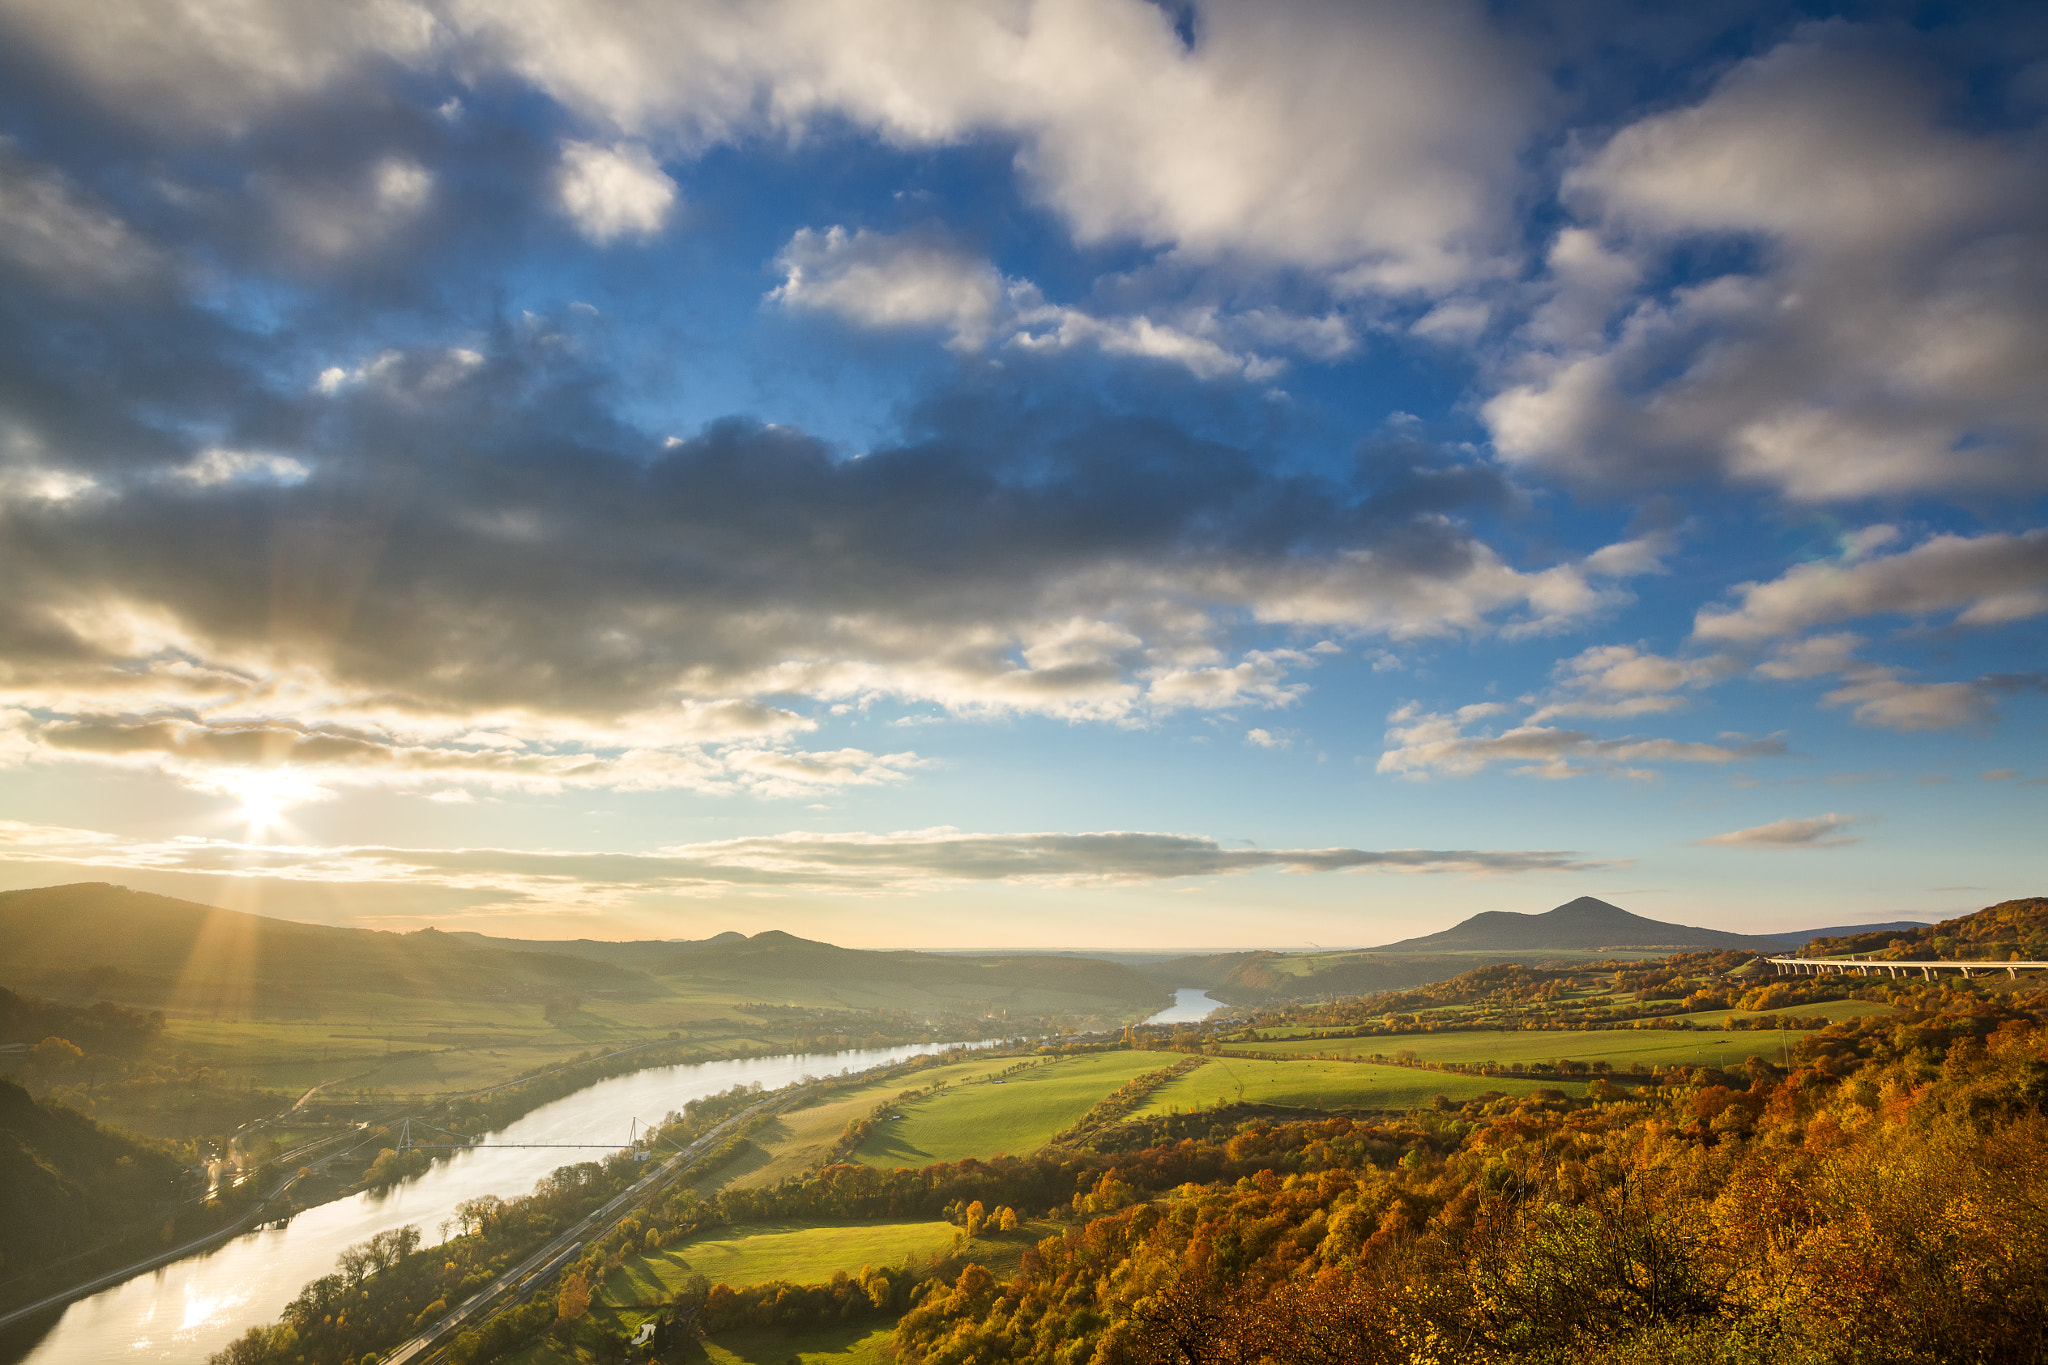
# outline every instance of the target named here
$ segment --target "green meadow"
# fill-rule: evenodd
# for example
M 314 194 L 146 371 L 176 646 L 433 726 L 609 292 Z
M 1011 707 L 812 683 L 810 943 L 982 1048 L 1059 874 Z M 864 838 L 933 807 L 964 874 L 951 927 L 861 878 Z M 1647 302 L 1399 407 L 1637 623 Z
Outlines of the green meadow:
M 750 1224 L 710 1230 L 626 1263 L 604 1284 L 599 1300 L 610 1307 L 633 1308 L 664 1303 L 693 1274 L 703 1274 L 709 1281 L 741 1286 L 772 1280 L 812 1283 L 829 1280 L 835 1270 L 857 1273 L 863 1266 L 895 1266 L 950 1250 L 957 1228 L 942 1220 L 919 1220 L 846 1224 L 794 1222 Z
M 956 1227 L 934 1219 L 867 1223 L 777 1222 L 716 1229 L 629 1261 L 609 1276 L 592 1299 L 591 1324 L 615 1336 L 628 1336 L 694 1274 L 739 1287 L 776 1279 L 802 1284 L 828 1282 L 837 1271 L 856 1274 L 865 1266 L 900 1265 L 954 1250 Z M 894 1358 L 888 1347 L 894 1324 L 867 1322 L 800 1330 L 750 1329 L 729 1331 L 708 1342 L 690 1344 L 680 1359 L 717 1365 L 784 1365 L 794 1357 L 810 1365 L 883 1365 Z M 1034 1220 L 1009 1233 L 988 1233 L 972 1244 L 971 1257 L 1001 1278 L 1015 1271 L 1025 1248 L 1059 1229 L 1057 1224 Z M 508 1365 L 573 1365 L 577 1358 L 546 1337 L 507 1358 Z
M 1825 1018 L 1831 1022 L 1893 1012 L 1891 1006 L 1873 1001 L 1843 1000 L 1786 1007 L 1758 1012 L 1731 1010 L 1703 1012 L 1679 1016 L 1700 1025 L 1717 1027 L 1730 1018 L 1766 1018 L 1770 1017 Z
M 889 1167 L 921 1166 L 1004 1152 L 1016 1155 L 1032 1152 L 1087 1112 L 1095 1103 L 1137 1075 L 1167 1067 L 1180 1059 L 1172 1054 L 1121 1051 L 1060 1059 L 1004 1078 L 967 1082 L 901 1107 L 902 1119 L 883 1122 L 853 1155 L 864 1164 Z
M 1288 1107 L 1400 1111 L 1427 1105 L 1439 1094 L 1461 1101 L 1489 1091 L 1522 1094 L 1548 1085 L 1578 1094 L 1580 1085 L 1497 1077 L 1475 1077 L 1387 1065 L 1332 1061 L 1277 1061 L 1232 1057 L 1212 1057 L 1206 1065 L 1156 1090 L 1136 1116 L 1195 1111 L 1239 1101 Z
M 952 1086 L 981 1080 L 1017 1064 L 1017 1058 L 1005 1056 L 931 1068 L 849 1090 L 836 1091 L 786 1110 L 750 1136 L 754 1150 L 696 1184 L 700 1194 L 723 1188 L 765 1187 L 818 1168 L 832 1152 L 849 1122 L 867 1118 L 876 1106 L 909 1089 L 921 1088 L 942 1082 Z
M 716 1341 L 688 1342 L 675 1359 L 694 1365 L 788 1365 L 792 1360 L 804 1365 L 893 1365 L 895 1358 L 891 1343 L 895 1323 L 855 1323 L 805 1330 L 747 1329 L 724 1333 Z M 505 1359 L 505 1365 L 587 1365 L 587 1361 L 557 1347 L 549 1338 L 545 1338 Z
M 1230 1051 L 1254 1051 L 1314 1058 L 1319 1054 L 1364 1058 L 1377 1054 L 1392 1057 L 1406 1052 L 1423 1061 L 1513 1065 L 1572 1060 L 1582 1062 L 1604 1061 L 1624 1072 L 1632 1066 L 1685 1065 L 1738 1066 L 1752 1054 L 1775 1059 L 1782 1043 L 1804 1036 L 1799 1030 L 1725 1030 L 1621 1029 L 1597 1030 L 1483 1030 L 1346 1039 L 1283 1040 L 1234 1046 Z

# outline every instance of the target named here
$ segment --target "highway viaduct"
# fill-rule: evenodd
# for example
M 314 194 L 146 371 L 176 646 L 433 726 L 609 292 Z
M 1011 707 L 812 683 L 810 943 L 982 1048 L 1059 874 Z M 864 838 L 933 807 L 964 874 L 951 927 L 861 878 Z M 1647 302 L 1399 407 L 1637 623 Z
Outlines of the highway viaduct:
M 1893 977 L 1919 975 L 1929 980 L 1941 972 L 1959 972 L 1966 980 L 1980 974 L 1994 975 L 2001 969 L 2014 979 L 2023 971 L 2048 971 L 2048 961 L 2009 961 L 1905 960 L 1856 957 L 1803 958 L 1789 957 L 1772 957 L 1766 959 L 1779 975 L 1884 974 Z

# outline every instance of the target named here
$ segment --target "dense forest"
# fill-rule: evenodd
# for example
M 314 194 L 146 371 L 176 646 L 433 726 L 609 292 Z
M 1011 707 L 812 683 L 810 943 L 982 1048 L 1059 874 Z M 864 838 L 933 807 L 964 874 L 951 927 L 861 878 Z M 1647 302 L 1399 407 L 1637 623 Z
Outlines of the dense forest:
M 1851 1020 L 1807 1039 L 1789 1073 L 1756 1062 L 1745 1076 L 1686 1070 L 1640 1098 L 1575 1103 L 1543 1098 L 1481 1100 L 1439 1117 L 1438 1141 L 1417 1142 L 1391 1163 L 1362 1150 L 1351 1120 L 1250 1124 L 1175 1145 L 1195 1165 L 1206 1148 L 1260 1150 L 1264 1168 L 1158 1188 L 1159 1153 L 1136 1153 L 1076 1204 L 1098 1215 L 1035 1248 L 1008 1282 L 971 1268 L 918 1304 L 897 1329 L 898 1357 L 909 1365 L 1321 1362 L 1526 1361 L 1591 1362 L 2027 1361 L 2048 1358 L 2048 1033 L 2037 994 L 2022 1001 L 1958 1001 L 1956 1009 Z
M 0 1078 L 0 1292 L 23 1273 L 64 1256 L 85 1251 L 113 1236 L 134 1230 L 139 1221 L 188 1216 L 195 1211 L 176 1204 L 178 1196 L 204 1193 L 187 1187 L 182 1153 L 169 1146 L 104 1126 L 61 1105 L 39 1103 L 22 1087 Z

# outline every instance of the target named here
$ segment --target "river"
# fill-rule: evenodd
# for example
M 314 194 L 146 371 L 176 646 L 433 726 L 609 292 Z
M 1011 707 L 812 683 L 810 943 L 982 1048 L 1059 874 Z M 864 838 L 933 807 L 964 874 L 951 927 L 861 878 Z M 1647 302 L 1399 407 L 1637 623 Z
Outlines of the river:
M 1198 1021 L 1219 1010 L 1227 1007 L 1225 1003 L 1211 998 L 1205 990 L 1193 988 L 1176 988 L 1174 1005 L 1144 1020 L 1145 1024 L 1166 1024 Z
M 0 1365 L 151 1365 L 155 1362 L 199 1363 L 253 1325 L 272 1323 L 307 1282 L 331 1271 L 340 1250 L 390 1228 L 416 1223 L 430 1246 L 443 1240 L 439 1225 L 466 1199 L 486 1194 L 510 1197 L 527 1193 L 541 1176 L 562 1165 L 604 1157 L 604 1150 L 484 1148 L 460 1153 L 419 1178 L 381 1193 L 364 1193 L 309 1209 L 282 1228 L 255 1231 L 73 1303 L 56 1319 L 0 1328 Z M 695 1099 L 757 1082 L 769 1091 L 803 1078 L 887 1064 L 950 1045 L 915 1045 L 896 1048 L 775 1056 L 652 1068 L 603 1081 L 537 1109 L 493 1136 L 504 1143 L 602 1143 L 624 1147 L 635 1118 L 644 1126 Z

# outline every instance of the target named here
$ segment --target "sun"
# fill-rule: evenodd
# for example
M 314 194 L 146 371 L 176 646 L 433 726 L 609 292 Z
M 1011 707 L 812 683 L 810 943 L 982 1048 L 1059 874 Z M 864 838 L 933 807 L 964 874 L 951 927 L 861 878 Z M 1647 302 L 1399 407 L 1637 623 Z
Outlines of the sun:
M 326 796 L 324 790 L 287 768 L 241 770 L 221 775 L 215 783 L 222 792 L 240 802 L 240 816 L 252 839 L 285 825 L 284 815 L 291 809 Z

